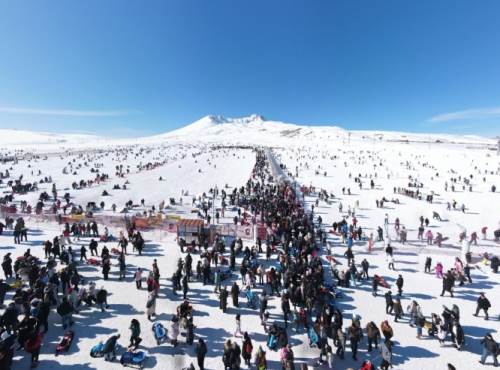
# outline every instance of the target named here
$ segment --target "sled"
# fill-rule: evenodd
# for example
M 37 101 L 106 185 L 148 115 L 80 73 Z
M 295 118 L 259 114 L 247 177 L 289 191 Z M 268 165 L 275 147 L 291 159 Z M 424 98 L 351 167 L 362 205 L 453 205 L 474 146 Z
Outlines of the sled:
M 130 367 L 134 367 L 140 369 L 144 368 L 144 363 L 146 359 L 146 353 L 143 351 L 139 351 L 135 352 L 131 351 L 126 351 L 128 352 L 123 353 L 120 359 L 120 363 L 125 367 L 129 366 Z
M 99 342 L 99 343 L 92 347 L 90 351 L 90 356 L 94 358 L 103 357 L 103 353 L 104 345 L 102 342 Z
M 315 348 L 319 347 L 319 337 L 313 327 L 311 327 L 308 332 L 309 344 L 311 348 Z
M 101 264 L 102 263 L 98 260 L 94 258 L 89 258 L 87 261 L 88 264 L 95 266 L 100 266 Z
M 272 350 L 272 351 L 276 351 L 277 349 L 277 339 L 274 335 L 270 335 L 268 339 L 267 344 L 268 348 Z
M 18 288 L 22 288 L 23 285 L 22 280 L 18 279 L 16 280 L 10 284 L 10 287 L 15 290 L 20 289 Z
M 70 330 L 69 330 L 65 332 L 63 337 L 56 347 L 56 351 L 55 355 L 57 356 L 59 354 L 63 352 L 67 352 L 69 349 L 72 343 L 74 336 L 74 332 Z
M 389 284 L 384 280 L 384 278 L 378 275 L 374 275 L 374 279 L 377 279 L 380 286 L 381 286 L 388 289 L 390 288 Z
M 333 256 L 329 255 L 327 255 L 326 258 L 329 263 L 332 263 L 332 260 L 334 264 L 338 264 L 336 260 Z
M 111 248 L 111 253 L 115 255 L 120 255 L 121 253 L 121 251 L 119 249 L 115 248 Z
M 251 290 L 247 290 L 246 293 L 247 302 L 247 306 L 251 307 L 251 308 L 255 309 L 256 307 L 255 300 L 256 302 L 256 297 L 253 291 Z
M 152 330 L 154 334 L 157 344 L 158 345 L 160 345 L 162 341 L 166 340 L 167 338 L 167 330 L 161 323 L 157 322 L 154 322 L 152 326 Z

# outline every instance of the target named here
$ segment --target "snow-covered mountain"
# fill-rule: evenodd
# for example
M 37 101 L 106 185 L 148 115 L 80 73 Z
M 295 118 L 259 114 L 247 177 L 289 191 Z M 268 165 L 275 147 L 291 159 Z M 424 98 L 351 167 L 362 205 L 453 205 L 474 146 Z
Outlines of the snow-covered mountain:
M 198 141 L 208 143 L 222 142 L 246 144 L 267 144 L 278 145 L 293 142 L 298 144 L 317 142 L 322 143 L 336 141 L 358 140 L 402 142 L 431 142 L 477 144 L 486 144 L 493 145 L 495 140 L 478 136 L 468 135 L 428 134 L 380 131 L 349 131 L 335 125 L 300 125 L 268 120 L 261 115 L 253 114 L 249 116 L 238 118 L 229 118 L 222 116 L 208 115 L 193 123 L 176 130 L 149 139 L 156 140 L 167 140 Z
M 429 134 L 422 134 L 399 132 L 369 131 L 349 131 L 334 125 L 301 125 L 269 120 L 256 113 L 246 117 L 230 118 L 218 115 L 208 115 L 195 122 L 173 131 L 158 135 L 146 137 L 127 139 L 107 138 L 85 134 L 69 134 L 23 131 L 19 130 L 0 129 L 0 148 L 25 148 L 29 150 L 65 150 L 69 148 L 77 148 L 98 147 L 104 144 L 109 145 L 125 145 L 175 143 L 187 143 L 259 145 L 269 145 L 278 146 L 285 145 L 324 144 L 328 143 L 353 141 L 372 142 L 377 141 L 400 142 L 432 142 L 469 144 L 478 145 L 495 145 L 496 141 L 492 139 L 469 135 Z
M 249 116 L 238 118 L 229 118 L 222 116 L 206 116 L 195 122 L 182 128 L 154 137 L 154 139 L 160 139 L 183 140 L 209 142 L 220 142 L 250 144 L 268 144 L 279 145 L 280 141 L 285 140 L 302 140 L 306 139 L 311 140 L 331 140 L 345 136 L 347 132 L 343 129 L 335 126 L 312 126 L 291 124 L 277 121 L 267 120 L 261 115 L 253 114 Z

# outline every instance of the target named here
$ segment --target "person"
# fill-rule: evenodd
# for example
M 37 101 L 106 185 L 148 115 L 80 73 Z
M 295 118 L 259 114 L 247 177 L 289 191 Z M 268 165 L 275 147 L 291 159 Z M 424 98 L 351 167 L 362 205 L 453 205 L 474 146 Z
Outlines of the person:
M 492 270 L 495 274 L 498 273 L 498 269 L 500 265 L 500 260 L 497 256 L 493 256 L 491 259 L 491 263 L 490 266 Z
M 126 269 L 125 254 L 122 252 L 121 252 L 118 258 L 119 264 L 119 280 L 121 280 L 125 278 L 126 273 Z
M 196 353 L 199 370 L 204 370 L 204 362 L 207 351 L 207 347 L 203 339 L 199 337 L 199 340 L 195 350 Z
M 11 370 L 12 360 L 14 356 L 15 344 L 16 336 L 14 333 L 10 333 L 8 330 L 4 330 L 0 336 L 0 369 Z
M 441 297 L 442 296 L 444 296 L 444 294 L 446 291 L 450 293 L 451 297 L 454 297 L 453 292 L 453 288 L 455 279 L 451 273 L 452 272 L 448 271 L 443 278 L 442 289 Z
M 151 317 L 156 315 L 156 290 L 155 292 L 154 290 L 149 293 L 148 299 L 146 303 L 147 313 L 148 320 L 151 320 Z
M 231 294 L 233 305 L 236 309 L 237 308 L 239 307 L 239 303 L 238 301 L 240 290 L 238 285 L 236 281 L 235 281 L 232 286 L 231 289 Z
M 99 257 L 98 250 L 97 251 L 98 246 L 98 242 L 93 239 L 92 238 L 89 244 L 89 248 L 91 253 L 91 257 L 92 256 L 96 255 L 95 256 Z
M 369 278 L 368 269 L 369 271 L 369 263 L 366 258 L 363 260 L 361 264 L 362 268 L 362 277 L 363 277 L 368 280 Z
M 344 359 L 345 348 L 346 342 L 346 336 L 343 331 L 341 327 L 340 326 L 337 330 L 337 340 L 336 344 L 337 348 L 336 353 L 341 359 Z
M 352 359 L 356 361 L 357 361 L 358 344 L 362 338 L 362 333 L 361 328 L 357 325 L 356 321 L 353 320 L 353 322 L 349 328 L 348 327 L 348 332 L 352 354 Z
M 130 344 L 130 348 L 131 347 L 137 348 L 142 340 L 140 337 L 141 330 L 139 321 L 136 319 L 132 319 L 131 322 L 129 329 L 131 330 Z
M 6 279 L 12 278 L 13 274 L 12 264 L 11 253 L 9 252 L 4 256 L 2 264 L 2 268 Z
M 476 311 L 474 315 L 474 316 L 478 316 L 480 310 L 483 310 L 485 314 L 485 320 L 489 319 L 488 313 L 488 309 L 492 306 L 491 305 L 490 301 L 486 298 L 485 293 L 480 293 L 480 295 L 477 300 L 477 304 Z
M 186 329 L 186 342 L 188 345 L 192 345 L 194 340 L 194 329 L 195 327 L 193 322 L 193 318 L 192 316 L 188 316 L 187 318 Z
M 372 346 L 373 344 L 376 348 L 378 345 L 378 341 L 380 337 L 380 332 L 378 328 L 375 323 L 372 321 L 367 324 L 366 328 L 368 343 L 368 352 L 372 352 Z
M 227 339 L 224 344 L 224 350 L 222 358 L 223 363 L 224 367 L 224 370 L 229 370 L 232 368 L 231 363 L 232 347 L 232 343 L 231 340 Z
M 236 322 L 236 328 L 234 334 L 235 337 L 241 336 L 242 332 L 241 331 L 241 317 L 239 313 L 237 313 L 235 318 Z
M 294 361 L 294 354 L 290 344 L 288 344 L 280 349 L 280 360 L 282 365 L 282 369 L 287 370 L 292 370 L 295 368 Z
M 189 290 L 188 281 L 188 276 L 187 274 L 183 276 L 182 281 L 183 299 L 186 300 L 187 298 L 187 294 Z
M 4 306 L 4 301 L 6 293 L 10 290 L 10 285 L 6 283 L 5 283 L 3 279 L 0 279 L 0 308 Z
M 116 352 L 117 342 L 120 337 L 120 334 L 116 334 L 107 339 L 103 347 L 103 351 L 102 352 L 104 356 L 105 361 L 113 361 L 116 357 Z
M 387 256 L 388 268 L 390 270 L 395 270 L 394 263 L 394 258 L 392 254 L 388 254 Z
M 426 257 L 424 269 L 425 274 L 426 273 L 431 273 L 432 258 L 430 257 Z
M 110 269 L 111 269 L 110 264 L 111 264 L 110 260 L 108 256 L 104 257 L 103 256 L 102 265 L 102 270 L 103 278 L 104 280 L 108 280 L 108 277 Z
M 219 297 L 219 306 L 221 310 L 225 313 L 227 309 L 227 299 L 228 293 L 226 288 L 224 287 L 223 287 L 220 292 Z
M 454 343 L 455 347 L 460 351 L 465 344 L 465 338 L 464 331 L 462 327 L 458 321 L 454 321 L 452 329 L 453 333 Z
M 72 318 L 73 308 L 69 302 L 67 297 L 63 297 L 63 299 L 61 303 L 57 308 L 57 312 L 61 317 L 62 325 L 64 330 L 73 325 L 74 322 L 73 322 Z
M 255 359 L 255 363 L 257 370 L 267 370 L 267 366 L 266 353 L 262 348 L 260 345 L 256 353 Z
M 86 256 L 87 250 L 83 244 L 80 250 L 80 261 L 85 260 L 86 262 L 88 261 L 87 258 L 87 254 Z
M 180 331 L 179 322 L 179 318 L 177 315 L 173 315 L 171 322 L 169 333 L 169 338 L 173 346 L 176 347 L 178 343 L 178 336 Z
M 395 315 L 394 321 L 398 323 L 398 319 L 401 319 L 403 314 L 403 310 L 400 298 L 398 297 L 395 298 L 393 309 L 394 307 L 394 317 Z
M 141 289 L 142 287 L 142 272 L 141 268 L 138 268 L 134 275 L 134 279 L 136 283 L 136 287 L 137 289 Z
M 392 314 L 393 310 L 394 304 L 392 296 L 392 292 L 389 290 L 384 294 L 385 298 L 386 306 L 386 314 Z
M 400 273 L 396 281 L 396 285 L 398 289 L 398 295 L 401 296 L 403 291 L 404 280 L 401 274 Z
M 384 370 L 388 370 L 390 366 L 391 368 L 392 366 L 392 345 L 390 341 L 385 341 L 380 344 L 380 348 L 382 359 L 382 361 L 380 365 L 380 369 Z
M 109 306 L 107 302 L 107 291 L 101 285 L 101 287 L 96 294 L 96 302 L 100 307 L 102 312 L 104 312 Z
M 217 268 L 214 273 L 214 286 L 215 284 L 214 292 L 218 294 L 221 289 L 221 273 L 219 268 Z
M 493 338 L 491 334 L 492 333 L 489 333 L 485 335 L 485 336 L 481 341 L 482 346 L 483 344 L 483 351 L 481 356 L 481 360 L 479 362 L 484 365 L 487 358 L 487 357 L 492 356 L 494 360 L 494 366 L 498 366 L 498 362 L 497 357 L 499 349 L 499 345 L 498 344 Z
M 385 341 L 390 341 L 394 334 L 393 335 L 393 330 L 387 320 L 386 320 L 381 323 L 381 332 L 385 339 Z
M 377 292 L 379 283 L 379 281 L 377 277 L 374 277 L 372 281 L 372 294 L 375 298 L 377 296 Z
M 31 333 L 29 338 L 26 341 L 23 346 L 26 351 L 31 354 L 31 367 L 33 368 L 38 365 L 40 349 L 42 344 L 43 337 L 43 333 L 39 332 L 36 328 L 33 333 Z
M 415 322 L 416 330 L 417 334 L 417 338 L 420 339 L 422 335 L 423 328 L 425 324 L 425 318 L 421 310 L 417 310 L 417 312 Z
M 242 356 L 246 365 L 250 367 L 250 363 L 252 355 L 253 347 L 250 337 L 246 331 L 243 335 L 244 339 L 242 347 Z

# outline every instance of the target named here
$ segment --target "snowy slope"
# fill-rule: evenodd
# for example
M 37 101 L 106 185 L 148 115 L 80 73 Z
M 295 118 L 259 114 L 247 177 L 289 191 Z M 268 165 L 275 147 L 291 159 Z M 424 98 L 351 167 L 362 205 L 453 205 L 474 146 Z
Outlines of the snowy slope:
M 66 134 L 0 129 L 0 148 L 8 149 L 17 148 L 33 151 L 62 151 L 72 148 L 95 148 L 104 144 L 112 146 L 146 144 L 152 145 L 178 143 L 202 143 L 211 144 L 215 143 L 278 146 L 285 143 L 289 143 L 294 145 L 315 142 L 328 143 L 334 141 L 354 141 L 371 143 L 375 141 L 386 142 L 446 143 L 455 144 L 484 145 L 495 145 L 495 140 L 478 136 L 468 135 L 422 134 L 399 132 L 369 131 L 348 131 L 340 127 L 329 125 L 318 126 L 310 125 L 300 125 L 270 120 L 256 114 L 245 117 L 237 118 L 209 115 L 179 129 L 163 134 L 146 137 L 122 139 L 100 137 L 95 135 L 77 134 Z
M 460 369 L 486 369 L 477 362 L 482 348 L 479 341 L 487 331 L 499 339 L 498 309 L 500 276 L 479 261 L 482 252 L 499 255 L 500 245 L 492 240 L 492 233 L 498 226 L 500 215 L 498 208 L 500 192 L 490 192 L 491 185 L 500 183 L 500 158 L 474 144 L 475 150 L 464 150 L 472 144 L 493 143 L 489 139 L 462 136 L 353 131 L 350 138 L 347 131 L 331 126 L 308 127 L 267 120 L 257 115 L 234 119 L 211 115 L 171 133 L 144 138 L 120 140 L 78 135 L 24 133 L 11 135 L 3 129 L 0 147 L 30 151 L 56 151 L 71 147 L 76 149 L 73 153 L 26 158 L 16 162 L 0 163 L 0 173 L 9 170 L 12 179 L 23 177 L 25 182 L 39 181 L 46 176 L 51 176 L 60 196 L 69 191 L 73 203 L 84 205 L 91 201 L 106 202 L 101 214 L 112 215 L 111 205 L 116 203 L 118 212 L 129 199 L 138 205 L 143 198 L 147 207 L 135 207 L 134 212 L 147 210 L 170 198 L 183 199 L 184 205 L 169 210 L 185 217 L 197 217 L 190 212 L 192 196 L 200 196 L 214 186 L 231 189 L 244 184 L 250 175 L 255 157 L 248 150 L 209 148 L 216 143 L 248 143 L 281 147 L 273 152 L 295 174 L 299 184 L 316 186 L 336 195 L 332 202 L 320 201 L 314 212 L 322 216 L 325 228 L 347 216 L 347 208 L 355 209 L 358 221 L 367 235 L 375 233 L 388 213 L 391 225 L 387 228 L 395 250 L 396 271 L 388 269 L 383 242 L 376 243 L 370 254 L 364 241 L 354 245 L 357 266 L 366 257 L 371 265 L 370 273 L 382 274 L 392 285 L 399 274 L 403 274 L 405 283 L 402 301 L 405 308 L 413 300 L 418 300 L 427 318 L 434 312 L 440 313 L 443 305 L 460 305 L 467 346 L 458 352 L 448 340 L 444 347 L 424 333 L 424 339 L 416 339 L 415 329 L 408 325 L 408 315 L 399 323 L 393 323 L 393 317 L 385 314 L 383 296 L 372 297 L 369 281 L 343 291 L 346 297 L 338 301 L 348 326 L 353 313 L 361 317 L 363 327 L 370 321 L 390 320 L 395 332 L 394 370 L 443 370 L 450 361 Z M 50 329 L 45 337 L 38 369 L 71 368 L 78 370 L 105 369 L 122 369 L 121 365 L 89 357 L 89 348 L 113 334 L 120 333 L 121 354 L 128 342 L 130 319 L 140 320 L 144 340 L 140 348 L 148 353 L 147 369 L 180 369 L 196 359 L 193 347 L 186 345 L 184 336 L 176 349 L 167 343 L 157 346 L 145 313 L 146 289 L 136 290 L 132 277 L 137 267 L 150 271 L 153 259 L 157 259 L 161 272 L 161 287 L 157 307 L 157 320 L 167 325 L 181 298 L 172 294 L 170 278 L 176 269 L 178 258 L 182 256 L 172 234 L 155 230 L 144 233 L 147 248 L 141 257 L 134 253 L 127 255 L 127 275 L 124 281 L 118 280 L 118 265 L 114 257 L 110 280 L 103 281 L 100 268 L 80 263 L 79 270 L 87 281 L 95 281 L 110 292 L 110 308 L 107 312 L 85 307 L 74 316 L 76 339 L 69 352 L 55 358 L 54 350 L 63 333 L 59 317 L 53 310 L 49 319 Z M 224 314 L 218 308 L 218 298 L 212 287 L 192 280 L 188 297 L 195 305 L 195 335 L 206 339 L 208 344 L 207 369 L 221 369 L 223 341 L 227 339 L 242 341 L 234 336 L 234 316 L 238 311 L 243 315 L 242 328 L 250 333 L 255 349 L 267 341 L 257 311 L 245 306 L 243 294 L 239 310 L 230 305 L 228 313 Z M 446 269 L 453 267 L 455 256 L 461 255 L 458 235 L 463 224 L 469 233 L 488 227 L 488 237 L 472 248 L 474 259 L 471 284 L 456 288 L 456 298 L 440 297 L 441 280 L 422 271 L 425 258 L 432 255 L 433 263 L 442 262 Z M 30 248 L 31 253 L 43 258 L 43 242 L 61 233 L 60 225 L 28 217 L 29 241 L 13 247 L 11 229 L 0 236 L 0 259 L 8 251 L 16 258 Z M 320 351 L 309 347 L 306 331 L 290 329 L 289 333 L 298 363 L 313 363 Z M 434 204 L 393 193 L 393 187 L 406 187 L 410 176 L 422 182 L 424 194 L 435 192 Z M 449 238 L 442 249 L 417 239 L 420 214 L 431 219 L 429 228 Z M 334 370 L 359 369 L 362 359 L 371 359 L 380 364 L 379 350 L 367 353 L 366 339 L 360 347 L 359 361 L 352 361 L 347 348 L 345 361 L 335 357 Z M 493 304 L 490 321 L 473 316 L 476 298 L 481 291 L 485 292 Z M 40 184 L 38 191 L 15 195 L 14 203 L 19 206 L 21 201 L 34 205 L 41 191 L 51 192 L 52 183 Z M 71 186 L 74 181 L 95 179 L 94 167 L 111 178 L 107 181 L 74 191 Z M 345 247 L 337 235 L 329 235 L 340 270 L 346 270 Z M 457 182 L 457 191 L 445 190 L 445 182 L 451 185 L 451 178 L 471 176 L 472 192 Z M 280 298 L 271 298 L 269 310 L 272 322 L 282 322 Z M 408 244 L 398 243 L 394 222 L 396 216 L 408 230 Z M 29 354 L 17 349 L 13 369 L 29 369 Z M 268 369 L 280 369 L 279 354 L 267 350 Z M 400 199 L 400 204 L 389 203 L 378 209 L 374 203 L 383 197 Z M 447 203 L 454 200 L 467 206 L 467 211 L 447 210 Z M 81 245 L 88 246 L 89 237 L 73 241 L 73 249 L 78 252 Z M 138 165 L 166 161 L 151 170 L 138 170 Z M 124 178 L 116 175 L 117 164 L 131 170 Z M 262 254 L 259 259 L 267 269 L 276 265 L 276 258 L 267 261 Z M 437 140 L 464 143 L 465 145 L 426 144 Z M 317 200 L 313 194 L 305 199 L 308 209 Z M 228 212 L 222 222 L 231 223 L 235 212 Z M 432 220 L 433 211 L 439 212 L 444 221 Z M 10 192 L 5 180 L 0 186 L 0 192 Z M 353 179 L 359 174 L 363 182 L 362 189 Z M 123 229 L 113 226 L 110 230 L 115 236 Z M 112 186 L 126 184 L 126 189 L 114 190 Z M 375 179 L 375 189 L 369 187 L 369 179 Z M 342 194 L 342 188 L 351 189 L 351 194 Z M 115 242 L 107 244 L 109 248 L 117 247 Z M 337 208 L 341 202 L 344 208 L 343 213 Z M 194 266 L 200 256 L 194 255 Z M 231 281 L 240 279 L 236 273 Z

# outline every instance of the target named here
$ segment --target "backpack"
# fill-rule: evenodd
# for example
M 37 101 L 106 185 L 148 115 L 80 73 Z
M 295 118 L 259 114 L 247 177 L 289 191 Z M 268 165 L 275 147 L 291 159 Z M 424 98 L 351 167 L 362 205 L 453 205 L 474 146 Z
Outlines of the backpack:
M 248 343 L 245 343 L 244 350 L 245 353 L 251 354 L 253 348 L 250 342 L 246 342 Z

